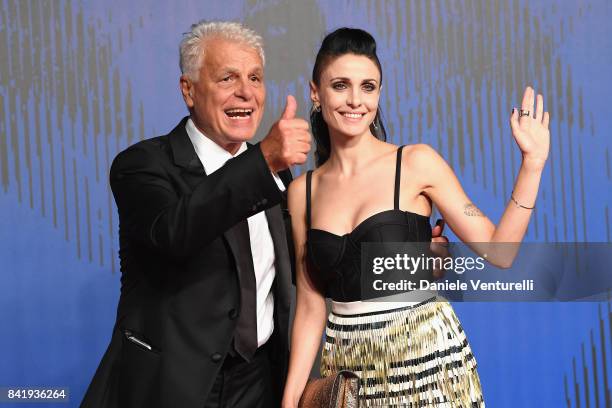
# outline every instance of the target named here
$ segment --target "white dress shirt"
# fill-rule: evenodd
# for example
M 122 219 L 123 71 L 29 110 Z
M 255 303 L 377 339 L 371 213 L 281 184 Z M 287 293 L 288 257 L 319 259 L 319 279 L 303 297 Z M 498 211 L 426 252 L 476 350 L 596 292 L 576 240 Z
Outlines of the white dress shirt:
M 266 343 L 273 331 L 274 327 L 273 317 L 274 301 L 272 290 L 272 286 L 275 276 L 275 256 L 273 243 L 264 211 L 247 218 L 248 223 L 250 242 L 256 281 L 256 297 L 257 335 L 258 347 Z M 246 141 L 242 144 L 234 156 L 200 132 L 191 119 L 186 122 L 186 131 L 202 164 L 207 175 L 211 174 L 220 168 L 230 159 L 246 151 L 247 147 Z M 276 174 L 272 174 L 280 190 L 284 191 L 285 187 L 280 179 Z

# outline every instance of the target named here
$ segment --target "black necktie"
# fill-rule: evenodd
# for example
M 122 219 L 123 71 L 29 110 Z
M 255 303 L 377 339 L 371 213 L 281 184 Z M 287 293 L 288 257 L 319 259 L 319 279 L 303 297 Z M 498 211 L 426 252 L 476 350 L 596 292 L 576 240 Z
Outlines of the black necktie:
M 234 345 L 236 352 L 242 356 L 245 360 L 250 361 L 257 348 L 258 343 L 257 336 L 256 291 L 256 280 L 250 243 L 248 224 L 246 218 L 233 227 L 234 236 L 239 253 L 235 254 L 240 283 L 241 302 L 239 315 L 235 332 Z

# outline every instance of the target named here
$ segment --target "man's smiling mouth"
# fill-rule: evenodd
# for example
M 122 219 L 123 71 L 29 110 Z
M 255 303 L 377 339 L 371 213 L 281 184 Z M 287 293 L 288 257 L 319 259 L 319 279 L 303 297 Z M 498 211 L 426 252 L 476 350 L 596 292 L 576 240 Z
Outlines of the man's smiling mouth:
M 229 118 L 233 120 L 245 120 L 250 118 L 253 112 L 253 108 L 233 108 L 224 111 L 225 113 L 228 117 Z

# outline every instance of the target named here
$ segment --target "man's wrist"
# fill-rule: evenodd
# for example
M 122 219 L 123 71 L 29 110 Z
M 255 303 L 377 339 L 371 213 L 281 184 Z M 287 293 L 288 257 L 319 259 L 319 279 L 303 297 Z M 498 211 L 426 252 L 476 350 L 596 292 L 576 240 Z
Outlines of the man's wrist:
M 271 172 L 271 173 L 280 191 L 283 192 L 286 190 L 286 186 L 284 184 L 282 180 L 278 174 L 272 171 Z
M 280 170 L 275 167 L 273 163 L 273 159 L 272 146 L 270 146 L 266 139 L 263 139 L 259 144 L 263 157 L 268 167 L 272 173 L 276 173 Z

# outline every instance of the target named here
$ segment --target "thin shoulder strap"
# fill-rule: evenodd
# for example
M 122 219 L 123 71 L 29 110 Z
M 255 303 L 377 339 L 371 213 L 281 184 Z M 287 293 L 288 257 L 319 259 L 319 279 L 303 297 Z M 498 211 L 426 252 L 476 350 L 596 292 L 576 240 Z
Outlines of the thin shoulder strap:
M 307 229 L 311 229 L 311 188 L 312 170 L 308 170 L 306 176 L 306 221 Z
M 402 150 L 405 146 L 400 146 L 397 150 L 396 168 L 395 177 L 394 200 L 394 209 L 397 210 L 399 209 L 400 190 L 401 172 L 402 154 Z

